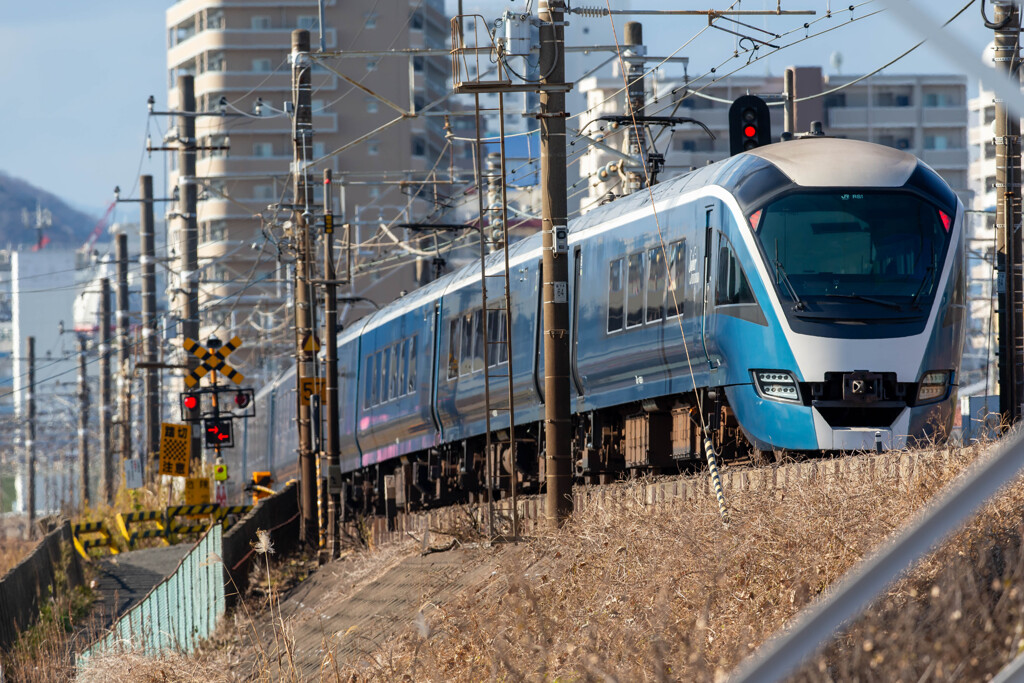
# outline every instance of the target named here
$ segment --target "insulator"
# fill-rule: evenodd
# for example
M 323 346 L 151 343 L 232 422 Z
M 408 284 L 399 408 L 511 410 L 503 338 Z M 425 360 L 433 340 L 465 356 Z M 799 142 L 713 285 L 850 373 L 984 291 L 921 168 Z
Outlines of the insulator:
M 590 18 L 599 18 L 609 15 L 609 11 L 607 8 L 597 7 L 575 7 L 571 9 L 571 13 Z

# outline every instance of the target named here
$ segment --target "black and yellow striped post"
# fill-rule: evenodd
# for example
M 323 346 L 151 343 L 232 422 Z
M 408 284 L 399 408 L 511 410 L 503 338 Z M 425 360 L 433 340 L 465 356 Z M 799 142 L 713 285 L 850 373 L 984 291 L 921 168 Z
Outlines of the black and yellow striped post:
M 716 454 L 710 439 L 705 437 L 704 444 L 709 471 L 717 500 L 719 509 L 723 524 L 728 525 L 730 521 L 716 460 Z

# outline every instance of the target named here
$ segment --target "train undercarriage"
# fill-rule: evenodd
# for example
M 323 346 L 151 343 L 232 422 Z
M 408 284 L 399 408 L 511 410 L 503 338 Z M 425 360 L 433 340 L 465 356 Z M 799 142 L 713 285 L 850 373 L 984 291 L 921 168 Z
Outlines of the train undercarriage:
M 581 484 L 606 484 L 617 480 L 651 474 L 665 474 L 697 469 L 705 460 L 705 430 L 716 452 L 725 461 L 742 461 L 752 456 L 752 446 L 747 442 L 721 392 L 702 390 L 699 402 L 695 394 L 657 399 L 575 415 L 572 446 L 574 479 Z M 507 429 L 493 434 L 489 451 L 483 435 L 371 466 L 343 476 L 341 493 L 346 517 L 389 514 L 396 510 L 412 511 L 459 503 L 480 503 L 488 500 L 488 482 L 493 481 L 493 496 L 496 501 L 511 496 L 513 472 L 518 495 L 533 495 L 544 491 L 545 467 L 543 423 L 535 423 L 517 428 L 514 468 Z

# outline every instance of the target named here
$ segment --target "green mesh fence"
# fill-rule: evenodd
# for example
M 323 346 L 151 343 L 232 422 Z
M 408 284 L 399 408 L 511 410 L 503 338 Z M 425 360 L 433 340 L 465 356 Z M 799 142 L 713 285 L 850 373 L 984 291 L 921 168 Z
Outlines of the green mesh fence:
M 80 656 L 79 665 L 83 664 L 92 656 L 111 651 L 120 652 L 137 652 L 151 657 L 167 650 L 188 654 L 203 640 L 212 634 L 219 619 L 226 610 L 222 553 L 223 530 L 221 524 L 214 524 L 183 559 L 176 571 L 152 589 L 144 599 L 135 605 L 116 622 L 108 633 L 97 641 Z

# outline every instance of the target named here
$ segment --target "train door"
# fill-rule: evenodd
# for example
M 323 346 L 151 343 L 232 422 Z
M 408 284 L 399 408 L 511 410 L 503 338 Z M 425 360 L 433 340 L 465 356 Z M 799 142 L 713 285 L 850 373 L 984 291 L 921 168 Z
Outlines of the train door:
M 716 208 L 713 204 L 703 207 L 704 231 L 704 254 L 703 265 L 704 273 L 702 291 L 702 314 L 701 329 L 702 347 L 709 370 L 713 372 L 716 366 L 712 359 L 712 355 L 709 349 L 709 337 L 713 329 L 709 319 L 713 313 L 715 270 L 718 236 L 717 222 L 718 218 Z
M 578 361 L 579 326 L 581 289 L 583 269 L 581 246 L 576 246 L 573 252 L 574 257 L 573 266 L 573 287 L 570 300 L 571 312 L 571 373 L 577 396 L 583 396 L 585 392 L 584 382 L 579 372 Z

